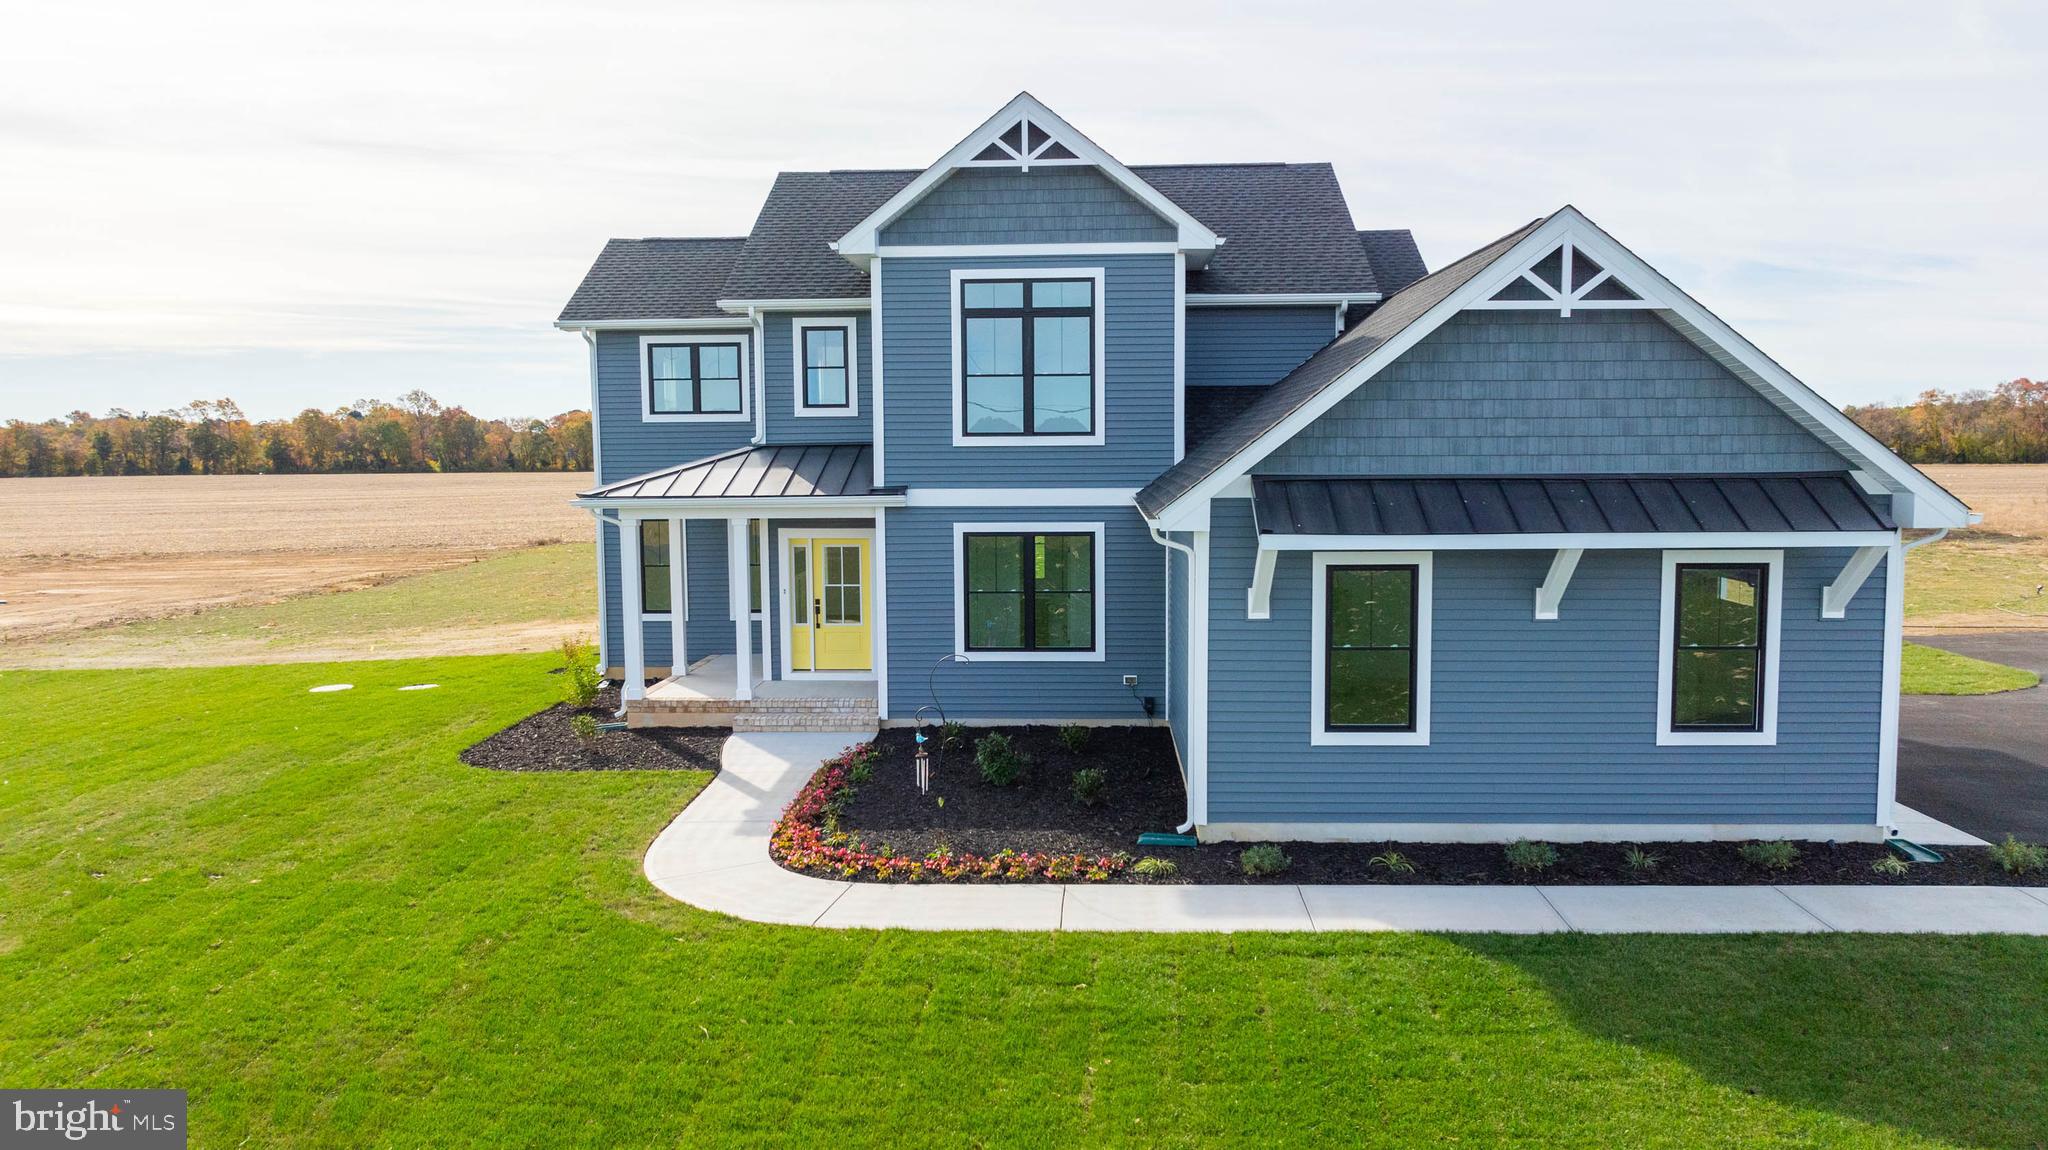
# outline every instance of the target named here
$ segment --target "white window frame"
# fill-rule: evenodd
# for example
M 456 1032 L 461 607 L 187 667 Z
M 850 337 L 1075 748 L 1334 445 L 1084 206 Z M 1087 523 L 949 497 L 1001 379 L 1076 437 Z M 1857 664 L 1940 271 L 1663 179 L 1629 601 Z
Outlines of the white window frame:
M 968 663 L 1015 662 L 1105 662 L 1107 657 L 1106 608 L 1108 598 L 1104 522 L 994 522 L 956 521 L 953 526 L 952 551 L 952 573 L 954 608 L 954 653 Z M 966 642 L 966 562 L 964 539 L 967 534 L 1084 534 L 1093 535 L 1094 639 L 1092 651 L 1052 651 L 1042 650 L 1010 651 L 970 650 Z
M 1041 267 L 1033 268 L 953 268 L 950 276 L 949 341 L 952 347 L 951 441 L 955 447 L 1052 447 L 1103 446 L 1106 442 L 1106 316 L 1105 269 L 1101 267 Z M 1093 281 L 1093 367 L 1094 371 L 1092 435 L 964 435 L 964 341 L 963 336 L 964 282 L 1007 279 L 1088 279 Z
M 744 333 L 710 335 L 685 333 L 642 335 L 639 341 L 639 388 L 643 422 L 688 422 L 715 423 L 752 421 L 749 347 L 750 337 Z M 720 345 L 737 347 L 739 353 L 740 409 L 737 413 L 656 413 L 652 407 L 650 348 L 657 346 L 682 346 L 686 345 L 705 346 Z
M 1313 552 L 1311 634 L 1310 744 L 1314 746 L 1426 746 L 1430 744 L 1433 613 L 1433 552 L 1419 551 Z M 1416 610 L 1413 640 L 1415 656 L 1414 729 L 1405 731 L 1372 731 L 1332 730 L 1327 727 L 1327 605 L 1328 568 L 1354 565 L 1411 566 L 1416 569 Z
M 1783 550 L 1667 550 L 1662 553 L 1658 648 L 1656 745 L 1663 746 L 1774 746 L 1777 742 L 1782 608 L 1785 596 Z M 1762 669 L 1764 677 L 1760 731 L 1693 731 L 1672 729 L 1674 661 L 1676 645 L 1676 570 L 1680 564 L 1736 564 L 1765 566 L 1766 576 Z
M 791 320 L 793 400 L 793 411 L 796 417 L 819 418 L 857 417 L 859 413 L 858 385 L 859 373 L 857 344 L 859 328 L 856 317 L 820 317 L 798 316 Z M 804 343 L 807 329 L 843 329 L 846 334 L 846 359 L 848 402 L 845 407 L 813 406 L 808 405 L 805 376 Z

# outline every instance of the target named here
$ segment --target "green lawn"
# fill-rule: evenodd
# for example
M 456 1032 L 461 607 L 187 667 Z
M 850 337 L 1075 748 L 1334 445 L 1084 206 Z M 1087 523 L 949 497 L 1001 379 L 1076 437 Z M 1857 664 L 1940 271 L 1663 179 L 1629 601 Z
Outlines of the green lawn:
M 1958 695 L 1979 695 L 2023 689 L 2039 685 L 2040 676 L 2034 672 L 1918 644 L 1905 643 L 1902 650 L 1901 689 L 1907 694 Z
M 193 1146 L 1026 1146 L 1542 1144 L 1598 1146 L 1931 1145 L 2037 1148 L 2048 1125 L 2048 941 L 2016 938 L 923 935 L 762 927 L 695 911 L 657 895 L 637 872 L 644 845 L 704 781 L 692 774 L 502 775 L 460 766 L 458 749 L 552 698 L 543 655 L 145 672 L 0 672 L 0 1081 L 10 1086 L 184 1087 L 192 1092 Z M 324 681 L 356 684 L 338 695 L 305 693 Z

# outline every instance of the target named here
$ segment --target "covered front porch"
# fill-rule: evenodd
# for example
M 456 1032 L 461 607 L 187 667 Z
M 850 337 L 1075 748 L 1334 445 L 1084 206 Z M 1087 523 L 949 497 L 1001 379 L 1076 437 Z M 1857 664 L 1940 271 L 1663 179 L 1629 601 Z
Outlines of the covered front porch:
M 886 672 L 885 508 L 904 505 L 903 495 L 871 487 L 871 451 L 865 444 L 752 446 L 602 487 L 577 500 L 596 515 L 617 549 L 615 569 L 607 562 L 602 579 L 607 643 L 603 661 L 623 680 L 624 712 L 635 725 L 732 725 L 755 729 L 843 729 L 884 718 L 878 683 Z

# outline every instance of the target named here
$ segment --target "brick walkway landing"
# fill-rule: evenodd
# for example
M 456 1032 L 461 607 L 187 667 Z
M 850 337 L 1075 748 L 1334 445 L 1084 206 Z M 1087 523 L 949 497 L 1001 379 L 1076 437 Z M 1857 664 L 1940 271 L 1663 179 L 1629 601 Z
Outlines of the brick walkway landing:
M 679 726 L 730 726 L 744 732 L 795 731 L 873 731 L 877 724 L 876 684 L 871 680 L 787 679 L 755 682 L 752 700 L 736 701 L 736 659 L 729 654 L 703 658 L 683 675 L 670 677 L 647 689 L 647 698 L 628 704 L 627 721 L 634 727 Z

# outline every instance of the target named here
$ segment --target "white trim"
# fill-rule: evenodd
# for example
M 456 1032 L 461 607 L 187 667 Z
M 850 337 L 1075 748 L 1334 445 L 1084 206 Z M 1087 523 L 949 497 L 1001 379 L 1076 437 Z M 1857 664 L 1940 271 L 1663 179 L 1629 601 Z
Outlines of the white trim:
M 1189 748 L 1186 765 L 1190 821 L 1198 827 L 1207 822 L 1209 761 L 1210 619 L 1213 606 L 1210 595 L 1211 563 L 1210 532 L 1205 529 L 1191 533 L 1189 626 L 1188 708 Z
M 883 652 L 884 623 L 878 607 L 883 579 L 883 566 L 877 539 L 882 512 L 878 508 L 875 513 L 877 527 L 861 528 L 817 527 L 783 528 L 778 538 L 775 559 L 780 591 L 778 602 L 783 622 L 779 642 L 785 679 L 879 681 L 886 662 Z M 794 587 L 790 578 L 793 538 L 859 539 L 867 542 L 869 573 L 867 584 L 869 603 L 870 667 L 865 670 L 798 671 L 794 669 L 793 648 Z M 764 578 L 768 567 L 764 551 Z
M 752 378 L 749 372 L 751 332 L 736 332 L 727 335 L 693 334 L 660 335 L 650 334 L 641 336 L 638 345 L 638 369 L 641 417 L 644 423 L 682 422 L 693 423 L 752 422 Z M 741 409 L 738 413 L 655 413 L 652 408 L 649 348 L 655 346 L 730 345 L 738 348 Z
M 758 584 L 762 608 L 759 612 L 750 611 L 750 618 L 761 623 L 761 647 L 764 663 L 762 680 L 776 679 L 775 644 L 771 629 L 773 614 L 771 608 L 771 576 L 770 521 L 766 516 L 749 521 L 759 527 L 750 527 L 750 548 L 758 537 L 762 560 L 758 579 L 753 581 Z M 786 671 L 788 665 L 786 660 L 783 665 Z M 748 562 L 751 568 L 751 554 Z
M 719 308 L 739 314 L 746 314 L 752 311 L 826 311 L 852 309 L 866 310 L 870 303 L 869 297 L 837 297 L 833 298 L 736 299 L 722 299 L 715 301 Z
M 950 275 L 949 343 L 952 349 L 951 441 L 954 447 L 1055 447 L 1100 446 L 1106 444 L 1106 316 L 1105 269 L 1101 267 L 1046 267 L 1042 268 L 953 268 Z M 1092 341 L 1094 378 L 1092 382 L 1092 433 L 1083 435 L 1052 434 L 964 435 L 964 340 L 962 335 L 964 300 L 963 284 L 968 281 L 1079 279 L 1092 279 Z
M 600 393 L 597 338 L 595 332 L 584 330 L 579 333 L 587 346 L 587 359 L 590 396 L 590 414 L 592 447 L 591 467 L 594 483 L 601 484 L 603 479 L 600 419 Z M 607 591 L 604 566 L 604 518 L 594 513 L 596 538 L 597 634 L 596 642 L 598 670 L 601 676 L 610 667 L 609 654 L 607 608 Z
M 883 269 L 881 260 L 875 260 L 869 267 L 870 288 L 871 382 L 873 482 L 876 487 L 885 486 L 884 389 L 883 354 L 884 344 L 881 287 Z
M 1128 507 L 1136 494 L 1136 488 L 1092 488 L 1018 487 L 958 488 L 914 487 L 904 492 L 908 507 L 1090 507 L 1103 506 Z
M 1319 293 L 1191 293 L 1186 296 L 1186 307 L 1324 306 L 1378 303 L 1384 298 L 1381 292 L 1323 292 Z
M 753 515 L 784 513 L 794 516 L 830 517 L 842 514 L 870 511 L 877 507 L 905 506 L 906 498 L 901 495 L 865 495 L 861 496 L 794 496 L 741 499 L 716 499 L 617 497 L 581 497 L 572 501 L 572 505 L 589 508 L 613 509 L 649 516 L 665 512 L 701 518 L 728 518 L 734 514 Z
M 961 245 L 906 245 L 882 247 L 876 256 L 888 258 L 964 258 L 1093 257 L 1127 255 L 1173 255 L 1182 250 L 1170 242 L 1095 242 L 1091 243 L 1028 243 Z
M 1173 459 L 1176 464 L 1185 456 L 1186 388 L 1186 258 L 1184 253 L 1176 252 L 1173 285 L 1175 296 L 1173 338 L 1174 355 L 1173 380 Z
M 1178 246 L 1207 255 L 1223 242 L 1221 238 L 1029 94 L 1021 92 L 901 190 L 849 230 L 832 246 L 843 256 L 857 263 L 864 257 L 890 253 L 878 252 L 881 230 L 933 190 L 956 169 L 975 165 L 972 158 L 1012 127 L 1026 120 L 1036 124 L 1076 157 L 1065 164 L 1091 164 L 1163 218 L 1176 225 Z M 1059 163 L 1023 156 L 1015 166 Z
M 1270 620 L 1270 598 L 1279 551 L 1261 547 L 1256 553 L 1253 577 L 1247 592 L 1247 620 Z
M 886 512 L 879 507 L 874 512 L 872 565 L 873 580 L 871 616 L 873 620 L 871 665 L 877 686 L 878 720 L 887 720 L 889 715 L 887 601 Z
M 755 429 L 751 442 L 757 445 L 766 443 L 766 392 L 764 347 L 765 343 L 764 318 L 758 311 L 749 309 L 751 344 L 755 369 L 752 379 Z
M 846 418 L 859 416 L 858 387 L 858 318 L 853 316 L 811 317 L 798 316 L 791 319 L 793 415 L 800 418 Z M 811 407 L 807 403 L 804 374 L 804 333 L 811 328 L 836 328 L 844 330 L 846 337 L 846 382 L 848 403 L 843 407 Z
M 1655 550 L 1669 548 L 1707 549 L 1736 547 L 1821 548 L 1884 546 L 1894 537 L 1889 531 L 1862 532 L 1570 533 L 1413 535 L 1407 536 L 1323 535 L 1260 535 L 1259 546 L 1263 549 L 1290 551 L 1365 547 L 1376 550 L 1550 550 L 1573 548 L 1592 550 Z
M 1960 502 L 1891 451 L 1569 205 L 1555 213 L 1482 271 L 1338 377 L 1334 382 L 1161 510 L 1154 521 L 1170 529 L 1185 529 L 1185 518 L 1326 412 L 1456 314 L 1497 291 L 1501 277 L 1489 273 L 1494 269 L 1512 269 L 1511 278 L 1567 238 L 1591 253 L 1604 267 L 1623 275 L 1634 291 L 1659 296 L 1667 306 L 1660 314 L 1667 322 L 1789 415 L 1828 433 L 1852 463 L 1865 462 L 1895 483 L 1894 516 L 1904 527 L 1968 526 L 1971 512 Z M 1573 307 L 1591 307 L 1601 301 L 1575 301 Z
M 1555 554 L 1544 581 L 1535 590 L 1534 619 L 1538 621 L 1554 621 L 1558 619 L 1562 598 L 1584 552 L 1584 548 L 1559 548 Z
M 971 663 L 1059 662 L 1105 662 L 1107 657 L 1106 613 L 1109 580 L 1106 565 L 1105 525 L 1102 521 L 1090 522 L 981 522 L 961 520 L 953 523 L 952 558 L 954 654 Z M 965 571 L 964 537 L 968 534 L 1073 534 L 1088 533 L 1093 535 L 1092 570 L 1094 609 L 1093 651 L 1028 650 L 1012 651 L 969 650 L 966 640 Z
M 1905 548 L 1896 541 L 1887 553 L 1879 747 L 1875 818 L 1880 826 L 1890 829 L 1895 824 L 1895 812 L 1900 710 L 1905 576 Z
M 728 578 L 728 608 L 735 626 L 735 700 L 745 702 L 753 698 L 753 639 L 748 587 L 748 552 L 749 520 L 743 516 L 731 516 L 727 520 Z
M 1781 620 L 1786 588 L 1784 556 L 1781 550 L 1667 550 L 1662 553 L 1659 616 L 1656 745 L 1665 746 L 1776 746 L 1782 633 Z M 1763 564 L 1766 568 L 1763 650 L 1763 692 L 1760 731 L 1677 731 L 1672 729 L 1672 698 L 1675 646 L 1676 568 L 1680 564 Z
M 1433 588 L 1433 555 L 1427 551 L 1350 551 L 1313 554 L 1311 632 L 1311 673 L 1309 741 L 1312 746 L 1426 746 L 1430 744 Z M 1413 731 L 1330 731 L 1326 724 L 1326 670 L 1327 570 L 1332 566 L 1362 565 L 1413 566 L 1416 570 L 1416 609 L 1413 639 L 1414 661 Z
M 611 331 L 686 331 L 690 332 L 705 331 L 736 332 L 747 327 L 742 317 L 721 316 L 714 317 L 658 318 L 559 322 L 554 325 L 558 330 L 588 333 Z
M 621 700 L 628 703 L 644 698 L 644 683 L 646 676 L 645 641 L 642 608 L 639 521 L 636 517 L 620 522 L 621 597 L 624 655 Z
M 1561 823 L 1539 822 L 1494 823 L 1362 822 L 1233 822 L 1204 825 L 1198 834 L 1203 842 L 1258 841 L 1304 841 L 1346 843 L 1422 842 L 1455 843 L 1505 843 L 1520 839 L 1564 843 L 1718 842 L 1783 839 L 1816 842 L 1881 842 L 1888 838 L 1890 827 L 1868 824 L 1757 823 Z
M 686 633 L 688 617 L 687 556 L 685 541 L 687 519 L 672 517 L 667 520 L 669 524 L 671 623 L 671 667 L 688 669 L 689 664 Z
M 1891 547 L 1874 545 L 1856 549 L 1834 580 L 1822 588 L 1820 614 L 1822 619 L 1841 619 L 1845 617 L 1847 607 L 1880 561 L 1887 560 Z

